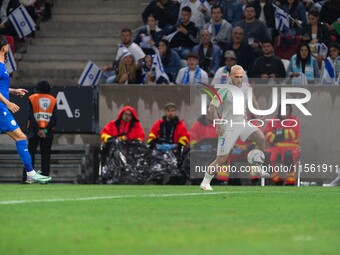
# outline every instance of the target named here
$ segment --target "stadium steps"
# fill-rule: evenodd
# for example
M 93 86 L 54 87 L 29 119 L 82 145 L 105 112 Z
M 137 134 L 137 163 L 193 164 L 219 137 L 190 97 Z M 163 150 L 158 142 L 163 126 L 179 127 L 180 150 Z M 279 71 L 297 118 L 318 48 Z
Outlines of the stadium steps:
M 92 60 L 99 66 L 111 64 L 115 56 L 119 39 L 120 30 L 125 27 L 135 30 L 142 25 L 141 13 L 148 1 L 142 0 L 131 0 L 127 1 L 115 0 L 71 0 L 65 1 L 59 0 L 55 0 L 51 20 L 45 23 L 40 23 L 40 30 L 36 31 L 35 38 L 30 38 L 26 40 L 26 47 L 21 49 L 20 55 L 17 55 L 17 63 L 18 69 L 11 79 L 12 86 L 34 85 L 39 79 L 47 79 L 53 85 L 77 85 L 78 80 L 88 60 Z
M 93 167 L 94 153 L 93 148 L 88 144 L 58 145 L 53 144 L 51 151 L 51 170 L 50 175 L 52 178 L 53 183 L 92 183 L 94 171 Z M 11 144 L 12 145 L 0 145 L 0 183 L 7 182 L 21 182 L 22 178 L 23 165 L 17 153 L 15 145 Z M 40 151 L 38 150 L 36 157 L 36 169 L 40 169 L 40 164 L 41 160 Z

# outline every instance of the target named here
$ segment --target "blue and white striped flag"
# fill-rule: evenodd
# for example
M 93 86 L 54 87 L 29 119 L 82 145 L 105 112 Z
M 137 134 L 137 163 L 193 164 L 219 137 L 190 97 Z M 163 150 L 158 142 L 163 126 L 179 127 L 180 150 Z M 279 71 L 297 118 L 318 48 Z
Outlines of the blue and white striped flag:
M 155 73 L 156 78 L 156 82 L 160 77 L 163 77 L 166 81 L 166 83 L 169 83 L 169 78 L 167 74 L 165 73 L 159 52 L 157 48 L 153 46 L 152 48 L 155 52 L 155 53 L 152 64 L 151 70 Z
M 167 39 L 170 43 L 174 37 L 179 31 L 177 29 L 176 31 L 166 36 L 166 41 Z
M 6 69 L 8 73 L 11 73 L 17 70 L 17 67 L 15 59 L 10 47 L 8 47 L 8 53 L 7 58 L 5 62 Z
M 97 85 L 102 73 L 102 72 L 99 67 L 90 60 L 89 60 L 78 82 L 79 85 L 84 86 L 93 86 Z
M 21 5 L 9 15 L 9 18 L 15 29 L 19 37 L 22 38 L 29 34 L 30 34 L 36 30 L 36 25 L 26 10 L 24 6 Z
M 325 84 L 336 84 L 336 77 L 334 67 L 329 58 L 328 57 L 325 61 L 324 69 L 323 73 L 322 82 L 320 83 Z
M 283 10 L 275 5 L 273 5 L 275 8 L 275 28 L 280 32 L 284 31 L 285 28 L 289 28 L 289 17 L 288 13 Z

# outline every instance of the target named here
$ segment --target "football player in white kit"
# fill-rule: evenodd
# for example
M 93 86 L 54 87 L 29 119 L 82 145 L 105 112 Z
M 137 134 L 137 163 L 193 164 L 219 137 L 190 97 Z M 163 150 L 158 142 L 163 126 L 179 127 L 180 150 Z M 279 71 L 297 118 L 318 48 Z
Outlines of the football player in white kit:
M 251 142 L 255 142 L 258 149 L 264 152 L 265 146 L 265 137 L 261 130 L 255 126 L 248 125 L 246 121 L 246 112 L 242 115 L 233 115 L 233 96 L 231 92 L 228 88 L 222 88 L 217 91 L 222 100 L 222 104 L 215 96 L 216 100 L 212 100 L 208 112 L 210 118 L 216 119 L 220 119 L 218 116 L 217 109 L 220 105 L 222 108 L 222 119 L 227 121 L 227 123 L 223 125 L 222 124 L 216 125 L 216 131 L 219 136 L 217 150 L 217 156 L 207 169 L 218 169 L 218 167 L 222 167 L 227 161 L 230 152 L 233 148 L 238 138 L 244 141 Z M 242 82 L 244 71 L 242 67 L 238 65 L 236 65 L 231 68 L 230 78 L 231 76 L 231 85 L 236 86 L 242 90 L 245 101 L 244 109 L 246 109 L 246 105 L 247 101 L 249 84 Z M 214 176 L 214 173 L 207 171 L 200 186 L 201 190 L 213 190 L 210 183 Z M 259 109 L 257 102 L 253 95 L 253 104 L 256 109 Z M 244 125 L 240 123 L 246 123 Z

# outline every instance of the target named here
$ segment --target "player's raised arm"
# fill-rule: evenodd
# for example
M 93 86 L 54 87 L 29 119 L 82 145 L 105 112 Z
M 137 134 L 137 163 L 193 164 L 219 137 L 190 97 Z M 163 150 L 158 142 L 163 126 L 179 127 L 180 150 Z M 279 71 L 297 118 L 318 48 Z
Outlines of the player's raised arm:
M 11 94 L 23 97 L 26 93 L 27 93 L 29 92 L 25 89 L 21 89 L 23 88 L 16 89 L 10 88 L 9 91 Z

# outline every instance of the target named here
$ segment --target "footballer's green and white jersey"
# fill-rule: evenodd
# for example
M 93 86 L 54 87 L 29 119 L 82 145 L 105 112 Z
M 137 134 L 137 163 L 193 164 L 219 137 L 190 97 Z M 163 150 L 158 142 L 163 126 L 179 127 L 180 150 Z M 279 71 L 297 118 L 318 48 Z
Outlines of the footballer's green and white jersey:
M 246 117 L 247 101 L 249 84 L 243 82 L 241 87 L 239 88 L 235 86 L 237 90 L 238 89 L 242 90 L 244 101 L 244 106 L 245 112 L 244 110 L 243 114 L 238 115 L 234 115 L 233 112 L 233 95 L 229 88 L 221 88 L 217 91 L 222 101 L 222 105 L 220 102 L 217 97 L 216 95 L 210 104 L 214 105 L 218 108 L 221 104 L 222 110 L 222 118 L 230 123 L 230 121 L 235 122 L 243 122 Z M 234 86 L 235 85 L 228 85 L 230 86 Z

